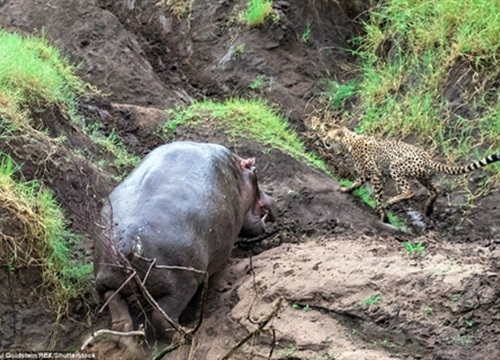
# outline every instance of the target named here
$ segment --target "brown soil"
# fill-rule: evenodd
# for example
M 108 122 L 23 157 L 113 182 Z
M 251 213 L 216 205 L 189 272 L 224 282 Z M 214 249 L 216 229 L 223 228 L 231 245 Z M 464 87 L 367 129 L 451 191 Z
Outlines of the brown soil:
M 242 155 L 257 156 L 263 187 L 279 202 L 280 218 L 275 235 L 255 243 L 239 243 L 227 265 L 211 279 L 204 318 L 192 350 L 196 359 L 219 359 L 258 326 L 248 320 L 260 321 L 281 296 L 286 302 L 278 316 L 236 352 L 235 359 L 266 359 L 272 350 L 274 359 L 500 359 L 500 283 L 498 276 L 500 260 L 499 189 L 474 202 L 475 208 L 464 213 L 462 207 L 464 194 L 455 192 L 438 200 L 434 219 L 423 219 L 425 227 L 410 226 L 411 234 L 398 232 L 378 222 L 375 212 L 353 197 L 338 192 L 339 183 L 280 152 L 246 139 L 229 139 L 223 130 L 206 125 L 195 129 L 179 128 L 177 138 L 222 143 Z M 38 33 L 44 27 L 48 36 L 73 62 L 81 64 L 78 73 L 108 96 L 82 99 L 80 109 L 86 119 L 100 119 L 106 131 L 115 130 L 130 150 L 141 156 L 162 143 L 155 131 L 168 119 L 163 109 L 205 97 L 223 99 L 233 95 L 249 97 L 259 95 L 278 105 L 299 133 L 307 130 L 303 120 L 318 107 L 322 81 L 328 77 L 349 78 L 357 67 L 347 51 L 349 39 L 361 32 L 360 17 L 367 8 L 367 1 L 273 1 L 280 16 L 280 23 L 249 29 L 235 23 L 244 1 L 194 1 L 191 21 L 180 20 L 154 4 L 159 1 L 55 0 L 50 1 L 0 0 L 0 26 L 13 30 Z M 116 183 L 112 166 L 100 168 L 93 164 L 109 157 L 55 109 L 33 112 L 33 125 L 49 133 L 20 134 L 7 142 L 0 143 L 0 151 L 9 152 L 22 167 L 25 179 L 37 179 L 52 190 L 65 211 L 69 228 L 86 236 L 86 242 L 74 255 L 90 259 L 100 203 Z M 49 348 L 55 315 L 39 298 L 43 296 L 38 269 L 24 268 L 14 273 L 1 266 L 0 281 L 8 291 L 0 293 L 0 350 L 40 350 Z M 75 350 L 93 330 L 110 327 L 108 315 L 96 314 L 100 306 L 92 291 L 74 302 L 54 337 L 56 350 Z M 411 202 L 395 207 L 396 212 L 411 222 L 408 209 L 418 213 L 423 202 L 423 191 Z M 409 256 L 403 248 L 402 241 L 422 242 L 426 246 L 425 257 Z M 329 155 L 324 156 L 331 168 L 350 177 L 349 164 Z M 103 358 L 121 358 L 125 356 L 106 342 L 95 346 Z M 255 91 L 248 87 L 259 74 L 273 80 L 271 85 Z M 187 346 L 167 355 L 166 359 L 186 359 L 190 350 Z M 306 45 L 299 40 L 309 21 L 312 25 L 312 38 Z M 191 327 L 197 320 L 189 311 L 183 320 Z M 236 58 L 230 56 L 241 43 L 245 50 Z M 371 305 L 365 300 L 378 294 L 381 298 Z M 55 136 L 66 135 L 67 142 L 54 142 Z M 457 95 L 452 80 L 446 93 Z M 319 150 L 319 143 L 309 140 L 309 148 Z M 145 345 L 146 355 L 153 351 Z

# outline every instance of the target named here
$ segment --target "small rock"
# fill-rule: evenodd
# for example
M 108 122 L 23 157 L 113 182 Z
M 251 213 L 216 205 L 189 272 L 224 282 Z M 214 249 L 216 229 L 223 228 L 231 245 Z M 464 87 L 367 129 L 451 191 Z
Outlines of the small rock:
M 278 1 L 274 2 L 274 4 L 273 5 L 278 8 L 286 8 L 290 7 L 290 3 L 288 1 L 284 1 L 284 0 L 282 1 Z
M 268 43 L 264 45 L 264 49 L 269 50 L 276 48 L 280 46 L 280 43 L 279 42 L 271 41 L 269 42 Z

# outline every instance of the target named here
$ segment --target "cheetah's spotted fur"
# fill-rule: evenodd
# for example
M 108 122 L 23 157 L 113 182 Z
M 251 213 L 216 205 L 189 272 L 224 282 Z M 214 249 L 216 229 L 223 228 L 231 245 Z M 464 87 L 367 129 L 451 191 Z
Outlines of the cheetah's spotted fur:
M 432 183 L 432 179 L 438 171 L 453 175 L 466 173 L 500 160 L 500 154 L 495 154 L 463 166 L 450 166 L 436 162 L 423 150 L 415 146 L 399 141 L 378 139 L 370 136 L 359 135 L 343 127 L 328 132 L 324 142 L 337 144 L 353 157 L 359 178 L 349 187 L 341 189 L 345 192 L 351 192 L 359 187 L 366 181 L 370 181 L 373 185 L 375 193 L 376 208 L 383 222 L 388 220 L 382 201 L 383 186 L 386 178 L 390 177 L 395 180 L 399 194 L 387 200 L 386 205 L 391 205 L 403 200 L 411 199 L 414 195 L 407 179 L 416 179 L 429 190 L 430 195 L 425 205 L 425 212 L 428 217 L 432 213 L 434 204 L 440 192 Z

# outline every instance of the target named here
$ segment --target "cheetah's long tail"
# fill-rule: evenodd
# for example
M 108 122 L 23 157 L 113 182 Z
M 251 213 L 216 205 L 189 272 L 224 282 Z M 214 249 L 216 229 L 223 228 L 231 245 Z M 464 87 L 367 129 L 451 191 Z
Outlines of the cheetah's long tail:
M 451 166 L 435 162 L 433 164 L 436 170 L 452 175 L 457 175 L 467 173 L 478 169 L 487 165 L 495 162 L 500 161 L 500 153 L 498 154 L 494 154 L 477 161 L 472 162 L 467 165 L 461 166 Z

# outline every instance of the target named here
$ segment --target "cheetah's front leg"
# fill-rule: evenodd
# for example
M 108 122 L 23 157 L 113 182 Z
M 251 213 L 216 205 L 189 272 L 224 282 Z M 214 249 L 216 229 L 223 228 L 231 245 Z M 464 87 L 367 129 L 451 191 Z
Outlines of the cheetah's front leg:
M 411 189 L 410 184 L 407 179 L 397 174 L 396 173 L 393 177 L 393 178 L 396 182 L 398 188 L 401 191 L 399 195 L 394 196 L 387 201 L 387 206 L 395 204 L 401 201 L 411 199 L 414 195 L 414 194 Z

